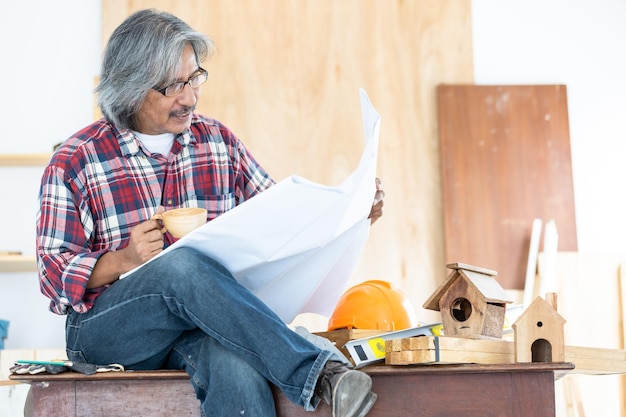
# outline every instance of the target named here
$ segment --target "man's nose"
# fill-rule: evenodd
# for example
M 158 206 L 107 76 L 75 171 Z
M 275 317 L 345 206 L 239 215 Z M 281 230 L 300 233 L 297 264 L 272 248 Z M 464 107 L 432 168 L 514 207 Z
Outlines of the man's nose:
M 186 84 L 183 89 L 181 93 L 179 94 L 178 99 L 179 104 L 189 106 L 195 106 L 197 99 L 197 89 L 192 88 L 189 84 Z

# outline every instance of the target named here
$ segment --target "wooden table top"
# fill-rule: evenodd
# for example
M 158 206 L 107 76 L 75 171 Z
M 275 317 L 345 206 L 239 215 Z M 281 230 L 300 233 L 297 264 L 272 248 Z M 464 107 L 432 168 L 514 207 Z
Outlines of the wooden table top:
M 576 367 L 573 363 L 566 362 L 562 363 L 526 363 L 504 364 L 445 364 L 423 365 L 371 365 L 360 369 L 372 376 L 386 376 L 416 374 L 490 373 L 523 372 L 554 372 L 555 380 L 560 378 Z M 181 370 L 167 370 L 135 371 L 131 370 L 122 372 L 111 371 L 87 375 L 71 371 L 54 374 L 21 375 L 13 374 L 9 376 L 10 380 L 30 383 L 40 381 L 59 381 L 78 380 L 82 381 L 97 380 L 127 380 L 132 379 L 136 380 L 157 379 L 165 380 L 184 379 L 190 378 L 186 372 Z

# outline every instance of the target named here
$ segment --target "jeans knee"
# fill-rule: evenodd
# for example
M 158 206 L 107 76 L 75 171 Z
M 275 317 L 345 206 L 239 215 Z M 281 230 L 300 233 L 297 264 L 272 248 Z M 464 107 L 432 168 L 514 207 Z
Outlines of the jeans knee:
M 200 270 L 213 270 L 219 274 L 231 276 L 230 272 L 220 263 L 195 249 L 188 247 L 182 247 L 174 250 L 163 256 L 165 263 L 171 268 L 175 269 L 180 274 L 192 274 L 196 273 Z

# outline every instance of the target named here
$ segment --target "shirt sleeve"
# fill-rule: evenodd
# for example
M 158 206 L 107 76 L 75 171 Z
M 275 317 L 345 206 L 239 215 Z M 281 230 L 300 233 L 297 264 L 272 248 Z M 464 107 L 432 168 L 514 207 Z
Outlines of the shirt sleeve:
M 57 314 L 65 314 L 70 307 L 79 312 L 86 312 L 102 289 L 87 292 L 86 285 L 97 260 L 105 251 L 91 251 L 89 236 L 93 229 L 93 221 L 88 214 L 88 210 L 80 210 L 80 206 L 85 204 L 79 185 L 79 180 L 70 176 L 64 169 L 51 163 L 45 170 L 42 177 L 39 198 L 39 208 L 36 225 L 37 229 L 37 258 L 41 292 L 51 299 L 50 309 Z

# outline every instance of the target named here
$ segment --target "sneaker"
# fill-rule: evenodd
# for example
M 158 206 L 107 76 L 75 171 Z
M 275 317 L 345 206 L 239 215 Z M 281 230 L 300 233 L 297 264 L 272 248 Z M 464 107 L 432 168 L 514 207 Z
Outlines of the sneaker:
M 322 370 L 315 389 L 316 395 L 332 407 L 332 417 L 362 417 L 366 415 L 372 407 L 377 399 L 377 395 L 371 391 L 371 378 L 365 373 L 351 369 L 341 362 L 328 361 Z

